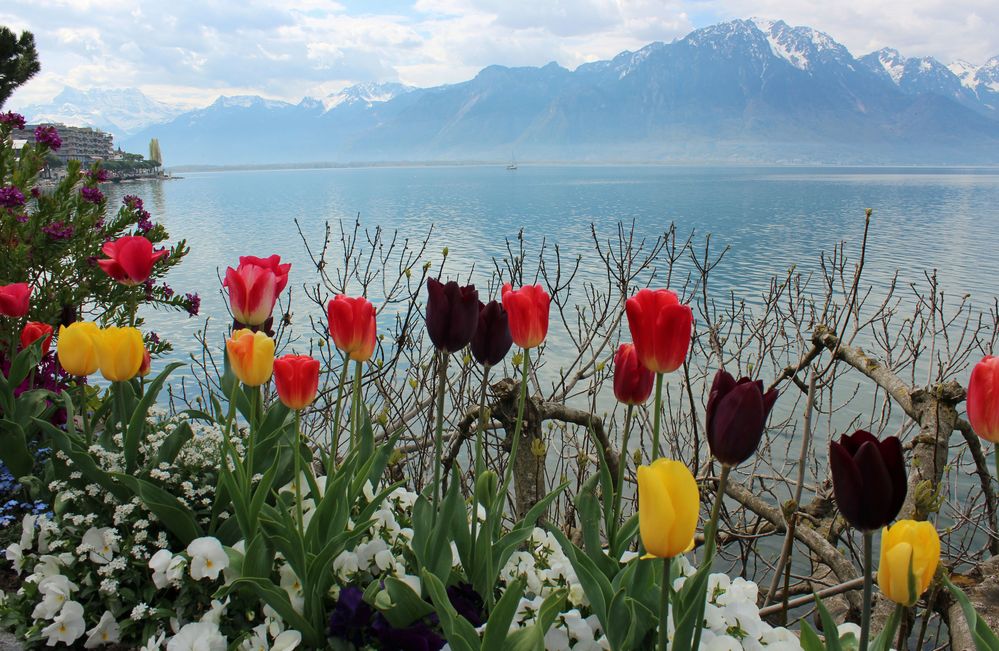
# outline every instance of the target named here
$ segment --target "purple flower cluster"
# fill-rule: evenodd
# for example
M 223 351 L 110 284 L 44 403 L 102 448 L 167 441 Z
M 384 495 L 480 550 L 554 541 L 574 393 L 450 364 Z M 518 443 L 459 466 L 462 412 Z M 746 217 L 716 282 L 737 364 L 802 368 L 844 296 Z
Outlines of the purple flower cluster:
M 137 213 L 138 218 L 136 226 L 138 231 L 143 234 L 147 233 L 155 226 L 151 219 L 151 215 L 144 209 L 144 205 L 142 199 L 134 195 L 126 195 L 123 199 L 123 205 Z
M 138 231 L 144 234 L 149 232 L 153 228 L 154 224 L 151 220 L 148 212 L 142 210 L 140 213 L 140 217 L 136 226 Z
M 187 311 L 191 317 L 197 316 L 200 310 L 201 300 L 200 296 L 196 293 L 187 293 L 185 296 L 187 304 Z
M 163 283 L 161 287 L 161 292 L 165 298 L 169 299 L 175 294 L 175 290 L 165 283 Z
M 90 180 L 98 182 L 98 183 L 105 182 L 109 179 L 107 170 L 100 168 L 95 171 L 93 170 L 88 170 L 85 174 Z
M 62 144 L 61 139 L 55 127 L 51 126 L 40 126 L 35 129 L 34 136 L 37 143 L 47 146 L 53 151 L 58 151 Z
M 11 112 L 4 113 L 0 113 L 0 124 L 11 128 L 22 129 L 25 127 L 25 120 L 23 116 L 17 113 Z
M 80 189 L 80 195 L 84 200 L 94 204 L 100 204 L 104 199 L 104 195 L 98 188 L 86 186 Z
M 25 202 L 25 198 L 20 189 L 12 185 L 0 187 L 0 207 L 11 208 L 21 207 Z
M 74 233 L 74 227 L 70 224 L 66 224 L 61 221 L 56 221 L 51 224 L 44 226 L 41 230 L 53 239 L 57 240 L 68 239 L 72 237 Z
M 142 199 L 137 196 L 133 195 L 126 195 L 123 199 L 123 205 L 131 209 L 136 210 L 143 210 L 143 203 Z

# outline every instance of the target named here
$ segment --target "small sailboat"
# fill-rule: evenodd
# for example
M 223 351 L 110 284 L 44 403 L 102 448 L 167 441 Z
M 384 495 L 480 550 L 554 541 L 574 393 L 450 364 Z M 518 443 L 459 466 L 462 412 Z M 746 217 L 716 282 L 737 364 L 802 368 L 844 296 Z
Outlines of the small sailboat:
M 512 171 L 514 171 L 518 169 L 517 163 L 516 162 L 515 157 L 511 156 L 511 162 L 507 165 L 506 169 Z

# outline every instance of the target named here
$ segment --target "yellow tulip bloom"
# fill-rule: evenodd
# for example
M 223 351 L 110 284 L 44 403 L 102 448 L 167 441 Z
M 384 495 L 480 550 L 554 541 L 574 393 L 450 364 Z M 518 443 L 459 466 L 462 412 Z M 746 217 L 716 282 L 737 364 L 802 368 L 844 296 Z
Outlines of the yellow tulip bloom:
M 878 583 L 883 594 L 896 603 L 906 606 L 912 606 L 927 589 L 932 581 L 940 558 L 940 542 L 937 532 L 931 523 L 923 521 L 902 520 L 882 530 Z M 912 581 L 910 586 L 910 568 Z
M 87 376 L 95 372 L 99 366 L 97 340 L 102 332 L 94 322 L 75 322 L 67 326 L 59 326 L 57 345 L 57 354 L 60 365 L 68 374 L 76 376 Z
M 230 365 L 234 373 L 241 382 L 248 386 L 259 386 L 269 381 L 273 370 L 275 345 L 273 340 L 261 331 L 255 333 L 248 329 L 242 329 L 233 333 L 232 337 L 226 340 L 226 346 Z
M 683 463 L 666 459 L 658 459 L 649 466 L 640 466 L 637 471 L 639 520 L 641 539 L 648 554 L 662 558 L 671 558 L 682 553 L 691 547 L 698 519 L 700 507 L 700 497 L 695 478 Z
M 133 327 L 108 327 L 100 331 L 100 335 L 97 339 L 98 357 L 101 373 L 107 381 L 118 382 L 131 380 L 138 372 L 142 364 L 145 351 L 145 347 L 142 336 L 139 330 Z

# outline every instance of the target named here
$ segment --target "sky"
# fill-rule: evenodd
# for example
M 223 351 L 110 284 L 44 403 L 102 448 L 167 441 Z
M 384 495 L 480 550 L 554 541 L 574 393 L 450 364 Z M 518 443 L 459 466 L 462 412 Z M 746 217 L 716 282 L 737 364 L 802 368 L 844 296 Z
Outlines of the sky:
M 908 56 L 934 56 L 946 64 L 959 58 L 977 64 L 999 54 L 999 1 L 987 0 L 679 0 L 288 0 L 279 3 L 244 0 L 4 0 L 0 5 L 0 25 L 34 32 L 43 71 L 14 94 L 10 106 L 49 101 L 66 85 L 81 89 L 137 87 L 154 99 L 190 108 L 208 104 L 220 95 L 253 94 L 296 102 L 305 96 L 322 97 L 355 83 L 394 81 L 421 87 L 468 80 L 487 65 L 536 66 L 555 61 L 570 70 L 585 62 L 606 59 L 657 40 L 669 42 L 697 28 L 732 19 L 757 16 L 820 29 L 848 47 L 855 57 L 888 45 Z

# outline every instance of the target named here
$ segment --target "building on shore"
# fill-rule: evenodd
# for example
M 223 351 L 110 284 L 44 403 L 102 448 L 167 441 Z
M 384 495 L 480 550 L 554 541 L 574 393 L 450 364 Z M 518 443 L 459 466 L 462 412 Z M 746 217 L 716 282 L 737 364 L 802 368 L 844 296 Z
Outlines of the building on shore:
M 112 159 L 114 152 L 112 135 L 97 129 L 45 123 L 26 125 L 24 130 L 14 130 L 12 135 L 14 139 L 34 140 L 34 130 L 39 126 L 54 126 L 58 132 L 62 142 L 60 149 L 50 154 L 64 164 L 70 160 L 77 160 L 84 164 L 89 164 L 99 160 L 102 161 Z

